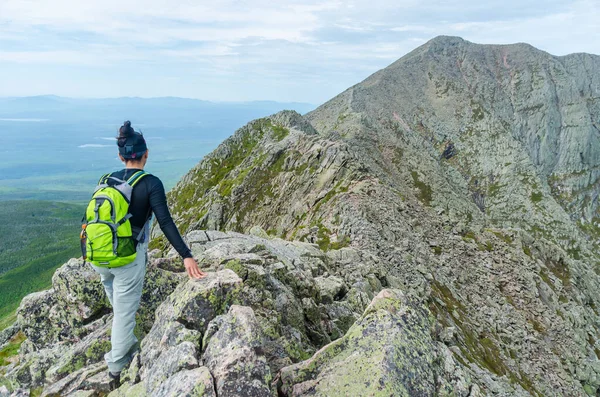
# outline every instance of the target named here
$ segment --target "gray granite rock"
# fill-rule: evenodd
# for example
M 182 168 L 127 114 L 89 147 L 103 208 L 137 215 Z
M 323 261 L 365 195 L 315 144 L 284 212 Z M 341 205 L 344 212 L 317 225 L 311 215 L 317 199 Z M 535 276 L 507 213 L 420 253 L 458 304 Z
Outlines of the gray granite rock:
M 203 363 L 210 371 L 215 380 L 216 394 L 223 396 L 245 396 L 252 397 L 271 396 L 272 394 L 269 387 L 272 377 L 263 349 L 264 343 L 264 338 L 253 310 L 249 307 L 233 305 L 226 314 L 214 319 L 215 327 L 210 327 L 203 341 L 205 348 L 202 357 Z
M 436 356 L 429 330 L 430 326 L 426 310 L 417 303 L 409 300 L 398 290 L 386 290 L 381 291 L 374 299 L 366 310 L 362 318 L 351 327 L 346 335 L 319 350 L 314 356 L 307 360 L 282 369 L 280 373 L 280 391 L 287 396 L 327 396 L 362 395 L 385 396 L 427 396 L 436 394 L 436 384 L 433 365 Z

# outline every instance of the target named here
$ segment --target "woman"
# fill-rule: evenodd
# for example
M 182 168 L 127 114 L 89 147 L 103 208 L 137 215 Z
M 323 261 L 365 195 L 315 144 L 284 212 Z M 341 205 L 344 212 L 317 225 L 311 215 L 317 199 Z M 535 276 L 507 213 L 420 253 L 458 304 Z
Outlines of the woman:
M 131 216 L 132 235 L 137 237 L 136 260 L 121 267 L 109 268 L 92 265 L 99 274 L 113 309 L 113 318 L 111 338 L 111 351 L 105 355 L 111 381 L 111 390 L 120 385 L 120 372 L 130 361 L 137 348 L 137 339 L 134 334 L 135 318 L 140 302 L 146 268 L 150 221 L 153 213 L 154 214 L 165 236 L 183 259 L 186 271 L 191 278 L 202 278 L 207 275 L 200 270 L 190 251 L 177 229 L 168 210 L 164 186 L 158 177 L 144 173 L 144 177 L 138 180 L 133 187 L 129 209 Z M 134 174 L 143 169 L 147 162 L 149 153 L 143 135 L 132 128 L 130 122 L 126 121 L 120 128 L 117 143 L 119 150 L 119 157 L 125 164 L 125 168 L 109 175 L 118 179 L 127 180 Z M 104 176 L 101 180 L 106 180 Z

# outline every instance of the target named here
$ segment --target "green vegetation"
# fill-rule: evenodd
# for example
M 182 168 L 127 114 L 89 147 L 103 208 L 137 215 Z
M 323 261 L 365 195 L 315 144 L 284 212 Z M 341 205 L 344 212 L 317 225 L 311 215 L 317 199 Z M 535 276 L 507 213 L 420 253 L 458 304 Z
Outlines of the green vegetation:
M 230 172 L 242 163 L 249 153 L 253 150 L 264 135 L 266 130 L 273 127 L 269 118 L 263 118 L 253 122 L 250 128 L 244 128 L 240 130 L 233 136 L 227 140 L 230 151 L 227 156 L 206 158 L 204 164 L 208 166 L 204 168 L 196 168 L 190 172 L 194 174 L 189 182 L 180 189 L 171 191 L 168 195 L 169 201 L 173 206 L 175 213 L 182 212 L 189 208 L 191 204 L 197 202 L 196 198 L 200 198 L 210 189 L 218 185 L 227 177 Z M 232 184 L 226 184 L 220 188 L 220 194 L 225 195 L 231 193 Z
M 565 290 L 570 291 L 571 289 L 571 275 L 570 270 L 567 264 L 566 264 L 561 257 L 558 261 L 549 261 L 545 264 L 555 277 L 561 281 L 562 285 Z
M 467 231 L 462 237 L 463 241 L 467 242 L 471 241 L 469 240 L 477 241 L 477 239 L 473 231 Z
M 502 240 L 508 244 L 512 244 L 513 242 L 513 238 L 505 234 L 500 231 L 493 230 L 492 233 Z
M 340 181 L 314 206 L 313 211 L 315 213 L 317 213 L 320 207 L 328 202 L 333 198 L 339 194 L 344 193 L 348 191 L 348 187 L 346 186 L 340 186 L 342 185 L 342 181 Z
M 581 249 L 578 247 L 574 247 L 566 250 L 567 252 L 573 259 L 578 260 L 582 259 L 581 254 Z
M 169 243 L 165 236 L 164 235 L 160 235 L 160 236 L 154 238 L 149 241 L 148 248 L 149 251 L 156 249 L 158 249 L 161 251 L 166 251 L 167 247 L 168 247 Z
M 523 252 L 528 256 L 531 258 L 533 258 L 531 250 L 529 246 L 523 243 L 522 246 Z
M 329 248 L 335 250 L 343 248 L 349 246 L 351 242 L 350 237 L 345 235 L 340 235 L 342 236 L 338 236 L 338 240 L 332 243 L 331 244 Z
M 471 100 L 472 113 L 472 117 L 474 121 L 479 121 L 483 119 L 484 117 L 484 111 L 482 105 L 477 102 L 473 100 Z
M 531 201 L 534 203 L 539 203 L 543 198 L 543 194 L 540 192 L 533 192 L 531 195 Z
M 241 200 L 235 203 L 235 211 L 237 212 L 238 220 L 235 230 L 240 232 L 244 231 L 243 223 L 248 215 L 252 215 L 257 207 L 264 201 L 266 197 L 274 197 L 273 186 L 275 179 L 280 172 L 284 171 L 284 166 L 287 153 L 281 152 L 273 163 L 265 169 L 258 169 L 254 172 L 248 173 L 246 186 L 250 188 L 247 200 Z M 257 166 L 263 162 L 262 156 L 256 162 Z
M 393 164 L 397 166 L 401 164 L 403 156 L 404 156 L 404 151 L 402 148 L 396 147 L 394 149 L 394 153 L 392 161 Z
M 18 332 L 9 342 L 7 346 L 0 350 L 0 367 L 8 365 L 10 362 L 8 359 L 17 355 L 22 342 L 26 339 L 25 335 L 21 332 Z
M 591 221 L 592 222 L 585 222 L 579 221 L 578 224 L 579 228 L 589 235 L 595 238 L 600 238 L 600 217 L 593 217 Z
M 56 268 L 72 257 L 81 256 L 78 236 L 81 218 L 85 206 L 55 202 L 22 200 L 24 201 L 4 201 L 0 203 L 0 329 L 5 328 L 14 320 L 14 313 L 22 298 L 30 293 L 47 288 L 51 285 L 51 278 Z
M 273 124 L 270 118 L 263 118 L 253 122 L 248 126 L 237 131 L 235 135 L 226 141 L 227 153 L 207 158 L 201 163 L 203 167 L 198 167 L 191 171 L 191 180 L 181 188 L 168 193 L 169 202 L 173 204 L 173 213 L 182 213 L 192 208 L 201 209 L 204 202 L 203 197 L 209 190 L 214 188 L 219 195 L 225 198 L 230 196 L 234 188 L 239 185 L 247 178 L 256 180 L 257 198 L 248 203 L 252 208 L 264 195 L 272 197 L 271 180 L 276 174 L 284 170 L 284 164 L 287 154 L 281 154 L 267 170 L 258 169 L 266 159 L 266 154 L 259 151 L 252 162 L 246 161 L 267 133 L 271 133 L 275 140 L 280 140 L 289 134 L 289 130 L 282 126 Z M 206 213 L 198 210 L 199 215 L 187 215 L 188 222 L 178 225 L 181 232 L 186 232 L 190 223 L 202 217 Z M 162 241 L 156 241 L 151 247 L 158 248 L 163 246 Z M 245 214 L 252 210 L 248 209 L 241 214 L 238 224 L 242 222 Z M 236 230 L 244 231 L 239 224 Z
M 415 187 L 416 187 L 420 190 L 419 198 L 425 205 L 430 206 L 432 198 L 432 190 L 430 186 L 423 182 L 419 180 L 417 172 L 415 170 L 411 173 L 414 183 Z
M 492 243 L 490 241 L 486 241 L 486 243 L 484 244 L 477 242 L 478 246 L 478 249 L 481 251 L 486 251 L 490 252 L 493 251 L 494 247 Z
M 338 236 L 337 241 L 332 242 L 329 236 L 333 233 L 321 223 L 318 223 L 317 242 L 318 245 L 321 250 L 327 252 L 325 251 L 340 249 L 346 247 L 350 245 L 350 238 L 347 236 Z
M 494 182 L 488 186 L 488 195 L 491 197 L 495 197 L 500 191 L 502 187 L 498 182 Z
M 43 386 L 39 386 L 41 387 L 31 388 L 30 391 L 30 397 L 38 397 L 42 395 L 43 390 Z
M 325 227 L 322 223 L 318 223 L 317 226 L 318 226 L 317 239 L 317 243 L 321 250 L 326 251 L 328 250 L 328 248 L 331 244 L 330 238 L 331 232 L 328 228 Z
M 289 134 L 289 129 L 279 125 L 274 125 L 272 126 L 273 136 L 276 141 L 280 141 L 284 138 Z

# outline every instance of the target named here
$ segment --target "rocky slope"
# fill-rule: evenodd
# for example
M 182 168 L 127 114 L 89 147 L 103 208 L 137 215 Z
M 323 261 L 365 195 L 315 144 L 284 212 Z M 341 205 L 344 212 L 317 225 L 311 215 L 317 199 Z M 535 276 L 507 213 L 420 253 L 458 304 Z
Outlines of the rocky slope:
M 177 221 L 210 276 L 201 281 L 187 281 L 158 229 L 153 231 L 154 250 L 138 332 L 146 336 L 121 388 L 113 396 L 237 395 L 320 396 L 350 395 L 461 396 L 494 395 L 574 396 L 597 395 L 600 385 L 600 280 L 598 276 L 600 143 L 600 57 L 582 53 L 557 58 L 525 44 L 485 46 L 450 37 L 438 37 L 304 116 L 290 111 L 248 123 L 192 169 L 168 195 Z M 24 299 L 16 327 L 4 332 L 0 345 L 19 331 L 27 337 L 13 363 L 3 369 L 7 388 L 43 390 L 43 395 L 99 395 L 107 385 L 100 353 L 106 347 L 109 312 L 94 274 L 73 260 L 56 273 L 53 289 Z
M 355 330 L 354 340 L 364 340 L 363 350 L 373 354 L 374 358 L 356 358 L 365 369 L 364 377 L 352 380 L 356 387 L 365 387 L 364 381 L 382 382 L 391 376 L 401 381 L 393 389 L 416 387 L 400 366 L 393 368 L 380 367 L 376 373 L 368 372 L 367 367 L 385 364 L 384 359 L 421 362 L 422 368 L 413 368 L 414 374 L 425 373 L 433 380 L 433 375 L 426 364 L 450 352 L 442 343 L 432 343 L 429 323 L 423 303 L 407 298 L 398 290 L 381 290 L 385 271 L 376 255 L 350 248 L 325 253 L 313 244 L 234 233 L 192 231 L 186 237 L 195 255 L 201 258 L 209 275 L 201 280 L 190 280 L 184 275 L 181 260 L 171 257 L 157 258 L 158 251 L 153 252 L 149 265 L 137 332 L 143 339 L 141 350 L 123 376 L 124 384 L 110 396 L 154 396 L 217 395 L 272 396 L 278 390 L 297 389 L 319 374 L 313 371 L 310 375 L 290 366 L 310 357 L 320 348 L 340 339 L 349 330 Z M 101 356 L 108 346 L 111 315 L 98 276 L 79 260 L 72 260 L 56 272 L 51 290 L 28 296 L 19 309 L 19 322 L 4 334 L 24 332 L 26 337 L 14 362 L 4 368 L 4 381 L 15 395 L 27 395 L 31 389 L 43 396 L 87 396 L 108 394 L 107 370 Z M 412 358 L 412 349 L 381 355 L 377 339 L 384 337 L 393 342 L 401 330 L 386 328 L 379 318 L 409 327 L 410 331 L 394 344 L 409 343 L 422 347 L 426 355 L 418 359 Z M 265 232 L 255 227 L 253 233 L 264 236 Z M 414 318 L 405 319 L 403 315 L 414 312 Z M 282 378 L 279 374 L 284 367 L 287 371 Z

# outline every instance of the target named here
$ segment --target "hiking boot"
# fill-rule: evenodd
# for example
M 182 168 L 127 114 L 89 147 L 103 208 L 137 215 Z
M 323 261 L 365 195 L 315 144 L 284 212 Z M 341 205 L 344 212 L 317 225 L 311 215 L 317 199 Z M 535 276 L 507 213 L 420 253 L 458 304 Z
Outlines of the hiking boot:
M 109 372 L 109 380 L 110 378 L 109 385 L 109 390 L 111 391 L 115 390 L 120 387 L 120 372 L 116 373 Z

